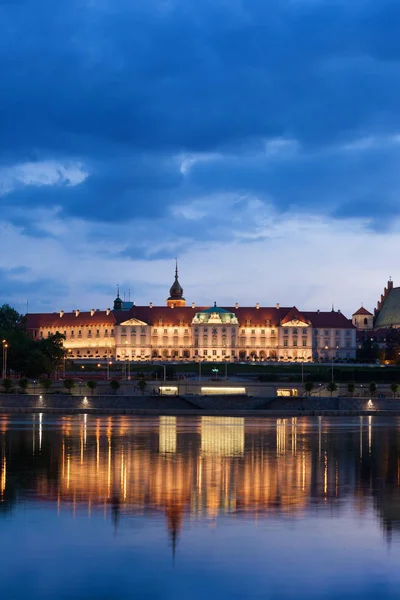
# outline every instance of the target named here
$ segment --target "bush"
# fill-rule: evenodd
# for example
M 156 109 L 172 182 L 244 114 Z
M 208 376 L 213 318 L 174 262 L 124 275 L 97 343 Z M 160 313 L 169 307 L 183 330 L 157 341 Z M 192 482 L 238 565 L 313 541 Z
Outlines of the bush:
M 75 381 L 72 379 L 68 378 L 64 380 L 64 385 L 65 389 L 71 393 L 73 388 L 75 387 Z
M 118 380 L 112 379 L 110 382 L 110 386 L 111 388 L 114 392 L 114 394 L 117 394 L 118 389 L 120 388 L 120 384 Z
M 12 391 L 14 384 L 14 383 L 11 379 L 7 378 L 5 380 L 4 378 L 2 383 L 5 393 L 9 393 Z
M 26 393 L 27 389 L 29 385 L 29 380 L 26 378 L 21 378 L 18 383 L 23 393 Z
M 97 382 L 93 380 L 88 380 L 90 381 L 87 381 L 86 385 L 91 391 L 92 397 L 94 394 L 94 390 L 95 390 L 97 386 Z

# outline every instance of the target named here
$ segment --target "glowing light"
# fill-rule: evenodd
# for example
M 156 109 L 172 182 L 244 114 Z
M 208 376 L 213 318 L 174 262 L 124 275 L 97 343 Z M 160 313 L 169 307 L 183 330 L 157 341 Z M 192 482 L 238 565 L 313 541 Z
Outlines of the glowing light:
M 246 387 L 201 387 L 201 394 L 206 395 L 246 395 Z
M 178 393 L 178 387 L 176 386 L 161 386 L 160 385 L 159 390 L 160 395 L 177 395 Z

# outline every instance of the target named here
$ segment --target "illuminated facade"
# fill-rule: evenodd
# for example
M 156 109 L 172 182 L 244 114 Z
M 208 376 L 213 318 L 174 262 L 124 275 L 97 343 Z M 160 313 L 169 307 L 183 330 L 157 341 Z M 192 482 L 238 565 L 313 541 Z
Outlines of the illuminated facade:
M 282 307 L 278 304 L 273 307 L 264 307 L 257 303 L 254 307 L 218 307 L 215 302 L 211 307 L 186 306 L 176 267 L 175 278 L 165 306 L 136 306 L 132 303 L 122 301 L 118 293 L 112 310 L 81 312 L 77 310 L 70 313 L 28 314 L 26 318 L 28 331 L 36 340 L 57 332 L 65 335 L 65 345 L 70 357 L 84 359 L 98 359 L 103 358 L 138 361 L 246 361 L 305 361 L 355 358 L 356 347 L 356 327 L 339 311 L 300 311 L 295 307 Z

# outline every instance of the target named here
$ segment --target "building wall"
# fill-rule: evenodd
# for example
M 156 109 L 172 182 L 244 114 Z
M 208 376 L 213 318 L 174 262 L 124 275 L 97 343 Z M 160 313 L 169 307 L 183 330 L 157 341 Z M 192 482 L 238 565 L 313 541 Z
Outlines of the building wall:
M 32 335 L 36 340 L 58 332 L 66 336 L 65 345 L 71 358 L 113 358 L 117 360 L 186 360 L 229 361 L 254 359 L 259 360 L 272 359 L 288 361 L 330 360 L 336 358 L 348 359 L 355 358 L 356 350 L 356 330 L 349 321 L 343 318 L 343 323 L 348 323 L 348 327 L 315 327 L 309 322 L 305 323 L 294 321 L 279 325 L 244 318 L 241 323 L 237 320 L 228 323 L 214 322 L 186 322 L 182 319 L 169 318 L 167 322 L 162 319 L 155 320 L 152 324 L 133 318 L 120 322 L 108 320 L 108 313 L 94 315 L 90 312 L 79 315 L 75 325 L 71 315 L 69 320 L 55 319 L 57 323 L 50 326 L 38 326 L 30 329 Z

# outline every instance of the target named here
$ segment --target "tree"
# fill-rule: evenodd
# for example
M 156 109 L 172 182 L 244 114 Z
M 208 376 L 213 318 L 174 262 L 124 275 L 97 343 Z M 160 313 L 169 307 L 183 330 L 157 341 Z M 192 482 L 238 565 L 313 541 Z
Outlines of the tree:
M 27 389 L 29 385 L 29 380 L 26 378 L 21 378 L 18 383 L 23 393 L 26 393 Z
M 114 393 L 116 395 L 119 388 L 120 388 L 120 384 L 118 380 L 112 379 L 110 382 L 110 386 Z
M 369 390 L 372 395 L 375 395 L 377 391 L 377 386 L 375 382 L 371 382 L 369 385 Z
M 392 383 L 390 387 L 393 394 L 394 399 L 395 398 L 397 393 L 399 389 L 399 385 L 396 383 Z
M 307 381 L 309 382 L 306 382 L 304 387 L 305 387 L 306 394 L 307 396 L 310 395 L 311 391 L 313 390 L 314 386 L 313 382 Z
M 2 380 L 4 381 L 2 382 L 5 393 L 10 393 L 14 385 L 13 380 L 12 380 L 8 378 Z
M 64 380 L 64 386 L 66 390 L 70 393 L 72 393 L 72 390 L 75 386 L 75 382 L 73 379 L 69 378 L 68 378 Z
M 337 390 L 338 388 L 337 384 L 336 383 L 332 381 L 333 382 L 328 383 L 327 388 L 331 395 L 332 397 L 333 392 Z
M 91 390 L 91 394 L 93 397 L 94 393 L 94 392 L 97 386 L 97 382 L 93 380 L 88 380 L 90 381 L 87 381 L 86 386 Z
M 138 382 L 138 386 L 143 396 L 147 385 L 146 381 L 143 379 L 142 379 Z
M 52 385 L 52 380 L 48 378 L 41 378 L 39 382 L 41 387 L 42 387 L 44 393 L 48 392 Z
M 379 345 L 373 341 L 370 336 L 364 338 L 362 342 L 361 348 L 357 350 L 357 359 L 362 361 L 369 362 L 375 362 L 380 356 L 380 352 Z
M 351 396 L 354 394 L 355 390 L 355 384 L 353 382 L 349 382 L 347 386 L 348 391 Z

